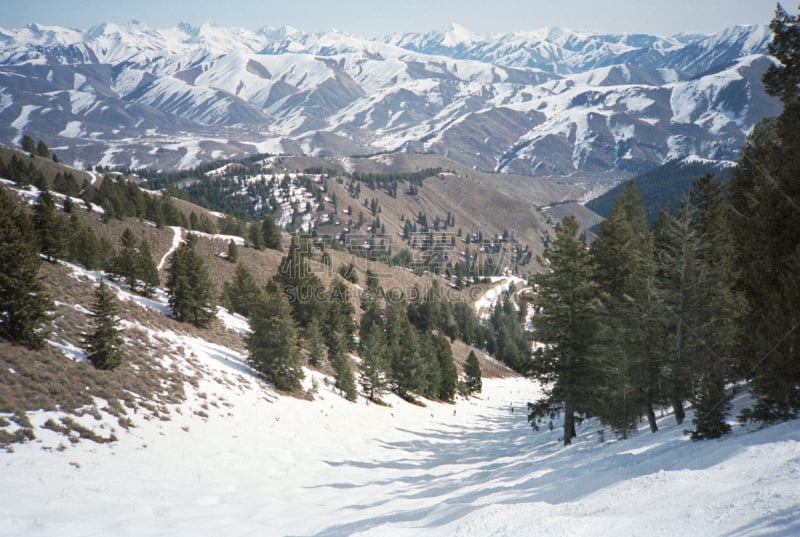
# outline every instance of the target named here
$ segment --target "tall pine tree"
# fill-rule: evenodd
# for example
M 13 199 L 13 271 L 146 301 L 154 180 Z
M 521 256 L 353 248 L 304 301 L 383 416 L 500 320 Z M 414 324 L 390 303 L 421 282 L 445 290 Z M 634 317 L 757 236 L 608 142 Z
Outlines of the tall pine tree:
M 206 327 L 210 325 L 215 316 L 215 309 L 212 299 L 214 293 L 213 286 L 202 258 L 195 249 L 197 239 L 194 235 L 189 234 L 185 243 L 173 253 L 167 284 L 169 295 L 169 305 L 173 312 L 174 317 L 180 321 L 189 322 L 199 327 Z
M 254 369 L 261 373 L 279 389 L 290 391 L 300 389 L 304 374 L 302 368 L 302 358 L 297 348 L 298 330 L 291 314 L 291 308 L 284 294 L 274 289 L 260 296 L 251 307 L 250 325 L 252 332 L 247 336 L 248 360 Z
M 44 291 L 44 287 L 39 275 L 41 260 L 30 220 L 5 187 L 0 185 L 0 337 L 34 348 L 43 348 L 47 331 L 48 312 L 54 308 L 52 300 Z
M 597 238 L 592 244 L 591 251 L 596 270 L 596 278 L 604 308 L 598 331 L 598 349 L 601 353 L 603 378 L 598 380 L 602 394 L 598 411 L 603 422 L 609 425 L 623 438 L 636 431 L 639 417 L 646 413 L 652 432 L 657 430 L 653 405 L 657 398 L 660 365 L 658 347 L 653 344 L 653 332 L 658 322 L 654 299 L 654 265 L 652 257 L 652 237 L 647 225 L 646 213 L 635 183 L 631 180 L 616 200 L 609 216 L 601 225 Z
M 261 233 L 264 247 L 270 249 L 282 251 L 282 237 L 280 229 L 271 216 L 267 214 L 264 218 L 261 225 Z
M 535 357 L 533 375 L 548 388 L 539 406 L 540 410 L 560 408 L 563 413 L 563 443 L 568 446 L 576 435 L 575 422 L 578 415 L 590 412 L 595 404 L 594 386 L 598 377 L 598 366 L 592 351 L 592 344 L 595 337 L 598 306 L 597 286 L 593 279 L 594 271 L 586 243 L 579 236 L 579 225 L 573 217 L 567 216 L 556 229 L 556 239 L 553 245 L 545 247 L 544 258 L 549 271 L 535 277 L 536 291 L 533 304 L 535 308 L 534 339 L 542 344 Z M 531 415 L 532 420 L 542 416 Z
M 55 201 L 50 191 L 44 190 L 39 196 L 33 208 L 33 222 L 36 232 L 41 253 L 51 262 L 65 254 L 67 243 L 64 231 L 67 227 L 67 222 L 59 213 L 55 205 Z
M 97 369 L 107 370 L 114 369 L 122 363 L 123 357 L 123 342 L 118 332 L 117 307 L 115 300 L 105 283 L 101 281 L 95 291 L 94 300 L 91 310 L 95 327 L 92 333 L 85 334 L 83 347 L 88 358 Z
M 474 351 L 470 349 L 464 368 L 465 378 L 465 382 L 468 394 L 479 393 L 482 391 L 482 383 L 480 363 Z
M 752 389 L 756 402 L 752 411 L 744 413 L 742 417 L 768 421 L 786 419 L 800 415 L 800 269 L 800 152 L 800 86 L 800 22 L 778 6 L 770 28 L 774 34 L 768 49 L 777 62 L 766 71 L 764 78 L 767 92 L 781 99 L 784 109 L 778 118 L 764 120 L 755 127 L 733 173 L 730 187 L 735 210 L 734 225 L 737 242 L 739 279 L 750 310 L 745 329 L 748 335 L 740 346 L 740 373 L 752 380 Z
M 360 340 L 360 354 L 362 359 L 360 377 L 360 383 L 364 392 L 370 400 L 377 401 L 387 388 L 387 373 L 389 365 L 386 359 L 386 346 L 382 326 L 374 322 Z

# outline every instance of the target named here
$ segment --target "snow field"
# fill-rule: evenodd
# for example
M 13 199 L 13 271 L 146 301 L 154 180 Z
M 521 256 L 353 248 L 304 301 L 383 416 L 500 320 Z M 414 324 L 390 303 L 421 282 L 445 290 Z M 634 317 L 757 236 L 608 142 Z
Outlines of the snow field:
M 540 386 L 524 378 L 484 379 L 481 395 L 451 404 L 427 401 L 422 408 L 387 394 L 388 406 L 346 401 L 332 388 L 332 379 L 306 369 L 305 389 L 315 392 L 313 402 L 280 395 L 253 374 L 241 352 L 196 337 L 122 321 L 123 332 L 132 327 L 164 344 L 156 359 L 195 380 L 185 384 L 187 401 L 171 407 L 168 421 L 129 410 L 133 429 L 123 430 L 116 418 L 103 410 L 108 402 L 95 399 L 96 413 L 75 420 L 105 437 L 116 436 L 118 441 L 101 445 L 85 439 L 72 445 L 59 433 L 43 428 L 48 419 L 64 416 L 59 412 L 30 412 L 38 439 L 0 454 L 0 537 L 86 535 L 143 536 L 267 535 L 471 537 L 565 535 L 796 535 L 800 530 L 800 428 L 797 421 L 762 428 L 734 426 L 734 433 L 717 441 L 691 442 L 682 430 L 691 424 L 691 410 L 683 427 L 676 426 L 670 414 L 662 412 L 657 435 L 650 435 L 645 424 L 634 438 L 617 442 L 609 431 L 601 443 L 596 420 L 584 421 L 572 446 L 562 447 L 558 420 L 553 430 L 531 431 L 526 420 L 525 403 L 538 398 Z M 113 285 L 120 300 L 134 300 L 140 306 L 167 313 L 163 291 L 153 300 L 136 297 Z M 246 333 L 247 320 L 220 310 L 219 316 L 230 329 Z M 58 344 L 67 359 L 83 359 L 81 350 L 67 342 Z M 71 267 L 77 277 L 102 278 L 102 274 Z M 732 416 L 748 401 L 745 395 L 737 396 Z M 495 290 L 511 282 L 499 279 Z

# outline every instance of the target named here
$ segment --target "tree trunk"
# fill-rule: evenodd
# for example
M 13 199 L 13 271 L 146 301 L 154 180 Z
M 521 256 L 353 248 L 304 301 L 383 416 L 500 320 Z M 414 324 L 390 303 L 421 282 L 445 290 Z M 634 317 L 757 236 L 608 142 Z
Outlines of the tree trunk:
M 564 446 L 571 445 L 571 441 L 576 435 L 574 419 L 574 404 L 570 396 L 565 399 L 563 434 L 563 442 Z
M 654 433 L 658 431 L 658 427 L 656 421 L 656 417 L 653 408 L 652 402 L 648 401 L 647 406 L 647 417 L 651 432 Z
M 682 400 L 679 397 L 673 396 L 672 402 L 673 410 L 674 408 L 675 417 L 677 425 L 681 425 L 685 418 L 685 413 Z

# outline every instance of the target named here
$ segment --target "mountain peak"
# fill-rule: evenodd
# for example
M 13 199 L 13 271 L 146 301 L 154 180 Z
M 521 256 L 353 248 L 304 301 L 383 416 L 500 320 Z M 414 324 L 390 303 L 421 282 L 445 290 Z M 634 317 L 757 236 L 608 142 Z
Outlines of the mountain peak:
M 449 47 L 455 47 L 461 45 L 468 45 L 481 40 L 481 36 L 456 23 L 451 23 L 445 27 L 442 33 L 442 38 L 441 45 Z

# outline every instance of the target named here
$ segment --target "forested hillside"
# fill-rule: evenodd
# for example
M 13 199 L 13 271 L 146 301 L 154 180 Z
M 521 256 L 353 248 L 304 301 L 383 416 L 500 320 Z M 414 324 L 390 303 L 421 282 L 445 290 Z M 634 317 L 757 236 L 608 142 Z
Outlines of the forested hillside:
M 739 413 L 739 420 L 769 422 L 797 418 L 800 411 L 799 302 L 800 232 L 800 147 L 796 134 L 800 128 L 800 79 L 796 55 L 800 34 L 797 18 L 779 9 L 771 25 L 774 35 L 770 50 L 777 61 L 763 77 L 768 92 L 782 100 L 783 112 L 776 118 L 762 121 L 755 129 L 726 186 L 710 173 L 695 180 L 676 212 L 662 211 L 652 230 L 636 182 L 630 181 L 616 198 L 591 247 L 583 241 L 574 218 L 566 217 L 556 229 L 556 237 L 544 254 L 547 272 L 534 277 L 534 339 L 540 344 L 533 361 L 533 375 L 548 387 L 546 397 L 530 405 L 529 419 L 535 428 L 563 411 L 563 441 L 566 446 L 575 436 L 575 423 L 586 416 L 596 416 L 623 439 L 636 431 L 639 420 L 646 416 L 652 432 L 657 432 L 656 407 L 671 406 L 678 426 L 683 423 L 687 402 L 695 409 L 690 432 L 692 439 L 718 438 L 731 430 L 728 418 L 731 398 L 744 385 L 750 385 L 755 404 Z

